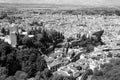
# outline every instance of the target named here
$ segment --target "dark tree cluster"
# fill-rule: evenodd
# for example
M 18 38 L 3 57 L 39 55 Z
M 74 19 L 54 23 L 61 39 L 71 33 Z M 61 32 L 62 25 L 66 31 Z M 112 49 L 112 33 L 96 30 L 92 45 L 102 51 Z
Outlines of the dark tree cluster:
M 21 45 L 25 45 L 29 48 L 36 48 L 40 50 L 45 54 L 48 54 L 49 52 L 48 48 L 49 49 L 52 45 L 53 46 L 53 50 L 52 48 L 53 51 L 57 44 L 58 44 L 62 42 L 63 42 L 64 38 L 63 34 L 55 30 L 48 30 L 40 28 L 37 30 L 33 30 L 29 31 L 29 34 L 35 35 L 35 36 L 31 38 L 27 36 L 21 37 L 19 37 L 19 42 Z
M 21 65 L 21 70 L 27 73 L 28 73 L 28 77 L 32 77 L 35 76 L 36 72 L 39 71 L 43 71 L 46 67 L 47 69 L 47 65 L 46 62 L 42 56 L 41 57 L 41 52 L 39 50 L 35 49 L 22 49 L 24 50 L 20 50 L 16 52 L 18 54 L 16 56 L 19 61 Z
M 4 67 L 9 71 L 5 74 L 6 76 L 13 75 L 14 75 L 15 72 L 20 69 L 20 65 L 18 60 L 16 58 L 15 54 L 15 50 L 16 49 L 12 48 L 12 46 L 7 43 L 3 41 L 0 41 L 0 68 Z
M 14 48 L 10 45 L 7 43 L 3 41 L 0 41 L 0 73 L 1 71 L 0 76 L 0 80 L 5 80 L 5 78 L 12 78 L 12 79 L 14 78 L 9 76 L 15 76 L 17 74 L 17 75 L 20 74 L 19 77 L 16 78 L 18 78 L 21 77 L 19 78 L 25 77 L 21 75 L 26 74 L 27 79 L 29 77 L 35 77 L 35 76 L 38 71 L 42 72 L 43 71 L 47 68 L 47 66 L 46 62 L 42 56 L 41 50 L 40 52 L 39 50 L 34 48 L 30 48 L 20 49 Z M 21 71 L 20 72 L 16 73 L 17 71 Z
M 103 45 L 104 43 L 102 41 L 101 36 L 103 35 L 104 31 L 105 30 L 101 30 L 96 32 L 95 32 L 90 36 L 86 37 L 88 36 L 86 34 L 82 35 L 81 34 L 77 34 L 77 38 L 81 40 L 82 44 L 81 42 L 80 46 L 84 46 L 83 47 L 88 45 L 86 44 L 90 44 L 94 46 Z
M 109 63 L 102 65 L 101 66 L 101 67 L 103 69 L 99 70 L 96 69 L 92 78 L 92 80 L 119 80 L 120 78 L 120 59 L 116 59 L 114 60 L 115 59 L 111 60 L 111 63 Z
M 72 46 L 71 47 L 77 46 L 85 48 L 87 51 L 88 52 L 90 52 L 94 50 L 94 47 L 101 45 L 105 45 L 104 44 L 102 41 L 101 36 L 103 35 L 104 31 L 105 30 L 102 30 L 98 31 L 94 33 L 89 36 L 88 34 L 82 34 L 84 35 L 78 34 L 77 35 L 78 40 L 77 40 L 73 42 L 72 41 Z
M 9 57 L 8 54 L 9 56 L 12 51 L 12 49 L 11 45 L 10 45 L 7 43 L 3 41 L 0 41 L 0 65 L 2 66 L 6 65 L 7 57 Z

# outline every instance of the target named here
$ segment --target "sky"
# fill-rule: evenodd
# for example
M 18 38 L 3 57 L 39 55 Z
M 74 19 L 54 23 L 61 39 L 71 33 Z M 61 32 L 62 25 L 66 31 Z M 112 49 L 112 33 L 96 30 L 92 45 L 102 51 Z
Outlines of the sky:
M 41 5 L 41 3 L 54 4 L 67 4 L 80 5 L 95 5 L 95 6 L 99 5 L 103 6 L 104 5 L 112 5 L 112 6 L 116 5 L 120 5 L 120 0 L 0 0 L 0 3 L 29 3 L 27 4 L 31 3 L 29 4 L 34 3 L 38 3 L 36 4 L 40 3 Z

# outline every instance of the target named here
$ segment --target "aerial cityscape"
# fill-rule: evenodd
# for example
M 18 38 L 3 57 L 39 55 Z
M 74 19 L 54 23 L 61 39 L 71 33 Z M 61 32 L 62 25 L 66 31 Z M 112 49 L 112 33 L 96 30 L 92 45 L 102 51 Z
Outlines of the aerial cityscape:
M 120 80 L 120 8 L 119 4 L 120 4 L 119 0 L 113 1 L 114 0 L 107 1 L 109 0 L 75 0 L 77 1 L 71 0 L 47 0 L 43 1 L 33 0 L 27 1 L 29 0 L 18 0 L 20 1 L 12 0 L 0 0 L 0 80 Z

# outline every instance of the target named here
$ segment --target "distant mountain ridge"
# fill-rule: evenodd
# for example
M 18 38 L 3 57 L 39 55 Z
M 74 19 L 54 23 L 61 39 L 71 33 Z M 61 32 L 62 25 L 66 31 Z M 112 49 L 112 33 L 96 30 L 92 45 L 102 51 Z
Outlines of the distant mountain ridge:
M 88 5 L 90 6 L 82 5 L 77 5 L 63 4 L 64 5 L 60 4 L 28 4 L 14 3 L 0 3 L 0 8 L 55 8 L 60 9 L 58 8 L 64 9 L 68 9 L 66 8 L 71 9 L 120 9 L 120 7 L 116 6 L 101 6 L 103 7 L 99 6 L 92 6 Z

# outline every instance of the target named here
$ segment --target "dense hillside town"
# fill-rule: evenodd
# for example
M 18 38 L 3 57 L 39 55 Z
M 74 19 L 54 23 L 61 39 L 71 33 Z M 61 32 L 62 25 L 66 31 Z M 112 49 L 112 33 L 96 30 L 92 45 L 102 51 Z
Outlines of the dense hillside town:
M 76 9 L 70 10 L 60 9 L 26 9 L 22 9 L 12 8 L 8 9 L 0 9 L 0 80 L 119 80 L 120 78 L 120 68 L 119 70 L 120 64 L 120 10 L 95 10 L 91 8 L 91 10 L 86 9 L 82 10 Z

